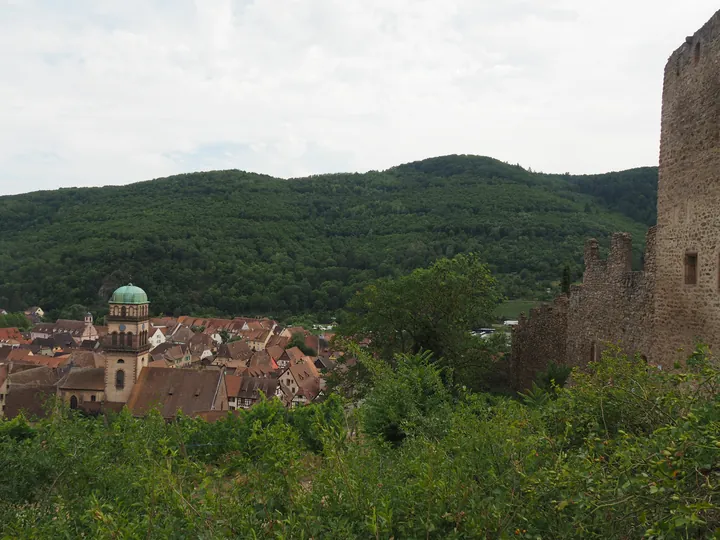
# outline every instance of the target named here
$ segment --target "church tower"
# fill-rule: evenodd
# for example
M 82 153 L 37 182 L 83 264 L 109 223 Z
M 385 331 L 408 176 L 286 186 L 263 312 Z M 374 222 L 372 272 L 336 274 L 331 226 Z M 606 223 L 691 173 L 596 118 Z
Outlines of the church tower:
M 109 301 L 109 313 L 106 318 L 108 329 L 107 335 L 104 339 L 103 346 L 106 355 L 105 374 L 105 399 L 109 402 L 126 403 L 131 391 L 143 368 L 148 365 L 150 345 L 148 341 L 149 319 L 149 303 L 146 293 L 140 288 L 131 284 L 116 289 Z

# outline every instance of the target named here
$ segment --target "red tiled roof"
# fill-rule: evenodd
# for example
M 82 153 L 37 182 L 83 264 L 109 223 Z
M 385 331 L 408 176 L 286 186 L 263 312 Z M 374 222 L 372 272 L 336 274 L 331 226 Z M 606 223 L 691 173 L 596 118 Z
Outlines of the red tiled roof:
M 13 348 L 8 354 L 5 359 L 6 361 L 29 360 L 28 357 L 33 356 L 33 352 L 28 349 Z
M 283 348 L 277 345 L 270 345 L 272 346 L 267 346 L 265 350 L 266 350 L 272 359 L 277 360 L 281 357 L 284 352 Z
M 285 349 L 291 338 L 284 337 L 279 335 L 273 335 L 267 342 L 266 348 L 273 346 L 277 346 Z
M 46 416 L 45 403 L 56 395 L 56 387 L 53 385 L 29 385 L 11 388 L 7 395 L 5 405 L 5 414 L 7 418 L 13 418 L 22 412 L 31 418 Z
M 66 354 L 52 357 L 41 355 L 36 355 L 24 357 L 23 360 L 39 365 L 48 367 L 53 369 L 62 366 L 66 365 L 69 361 L 71 356 L 70 354 Z
M 186 414 L 191 416 L 200 411 L 213 410 L 218 385 L 222 382 L 222 372 L 212 370 L 198 371 L 190 369 L 164 369 L 150 368 L 141 370 L 140 376 L 132 390 L 127 405 L 130 411 L 137 416 L 146 414 L 153 408 L 157 406 L 164 418 L 174 418 L 181 409 Z
M 226 388 L 228 397 L 237 397 L 241 387 L 242 383 L 242 377 L 237 375 L 226 375 L 225 380 Z
M 226 410 L 222 411 L 214 410 L 208 411 L 201 411 L 194 414 L 195 418 L 200 418 L 210 423 L 216 422 L 229 416 L 237 416 L 241 414 L 241 411 L 237 410 L 230 411 Z
M 77 367 L 104 367 L 105 363 L 105 355 L 91 351 L 79 350 L 75 350 L 70 355 L 70 361 Z
M 294 363 L 303 358 L 304 354 L 298 347 L 294 347 L 285 350 L 286 355 L 291 363 Z
M 2 387 L 6 380 L 8 376 L 9 372 L 9 364 L 0 364 L 0 387 Z
M 72 368 L 59 382 L 57 388 L 69 390 L 92 390 L 103 391 L 105 388 L 105 375 L 104 368 L 98 368 L 92 367 L 90 368 Z
M 35 366 L 29 369 L 26 369 L 27 366 L 21 366 L 21 369 L 15 370 L 16 366 L 14 364 L 12 370 L 8 377 L 9 385 L 13 387 L 20 386 L 54 386 L 57 382 L 58 378 L 54 370 L 44 366 Z
M 260 391 L 267 397 L 272 398 L 275 394 L 279 381 L 277 378 L 263 377 L 244 376 L 240 377 L 241 381 L 240 387 L 237 392 L 233 397 L 255 400 L 259 400 L 261 396 Z
M 18 328 L 14 327 L 8 328 L 0 328 L 0 342 L 4 341 L 7 342 L 11 341 L 16 341 L 19 343 L 29 343 L 23 337 L 21 333 Z

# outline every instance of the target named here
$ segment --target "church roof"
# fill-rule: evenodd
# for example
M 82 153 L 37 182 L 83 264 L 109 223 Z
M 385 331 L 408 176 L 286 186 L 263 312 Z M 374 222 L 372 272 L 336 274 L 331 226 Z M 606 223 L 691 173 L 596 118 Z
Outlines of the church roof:
M 165 418 L 174 418 L 181 409 L 184 414 L 192 416 L 198 412 L 212 410 L 223 374 L 219 371 L 199 371 L 188 369 L 165 369 L 153 367 L 143 369 L 130 394 L 127 405 L 132 414 L 139 416 L 149 413 L 153 407 L 157 407 Z
M 87 367 L 89 368 L 72 368 L 58 383 L 59 388 L 65 390 L 96 390 L 101 391 L 105 389 L 105 373 L 104 368 Z
M 108 302 L 112 304 L 145 304 L 149 303 L 147 295 L 144 290 L 131 284 L 117 288 Z

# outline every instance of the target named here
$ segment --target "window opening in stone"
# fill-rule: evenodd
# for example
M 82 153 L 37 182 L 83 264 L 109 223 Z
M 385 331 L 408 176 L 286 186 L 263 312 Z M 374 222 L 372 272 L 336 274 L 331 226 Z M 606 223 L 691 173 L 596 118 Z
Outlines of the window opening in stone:
M 697 261 L 698 257 L 696 253 L 687 253 L 685 256 L 685 285 L 697 285 Z
M 591 344 L 590 355 L 590 362 L 594 362 L 596 359 L 596 345 L 594 342 Z
M 118 370 L 116 373 L 116 378 L 115 385 L 117 390 L 121 390 L 124 389 L 125 379 L 125 372 L 122 370 Z
M 701 53 L 701 45 L 699 41 L 695 43 L 694 54 L 694 63 L 696 64 L 699 62 Z
M 70 408 L 73 409 L 77 409 L 78 405 L 78 400 L 76 396 L 74 395 L 72 395 L 70 401 Z

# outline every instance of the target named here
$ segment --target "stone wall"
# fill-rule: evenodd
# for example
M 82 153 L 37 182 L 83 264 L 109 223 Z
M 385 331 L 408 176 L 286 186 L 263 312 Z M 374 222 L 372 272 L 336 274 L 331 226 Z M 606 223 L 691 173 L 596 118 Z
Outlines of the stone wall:
M 631 240 L 629 234 L 614 234 L 608 261 L 599 259 L 596 240 L 588 241 L 585 251 L 585 272 L 582 286 L 572 288 L 565 313 L 540 312 L 537 319 L 522 320 L 513 335 L 512 359 L 518 388 L 526 387 L 536 373 L 551 361 L 556 361 L 564 343 L 565 363 L 572 366 L 582 366 L 599 357 L 607 343 L 617 343 L 628 353 L 641 353 L 651 364 L 669 367 L 687 357 L 696 340 L 720 347 L 720 14 L 719 10 L 709 21 L 670 56 L 664 74 L 658 198 L 658 225 L 648 232 L 644 272 L 633 272 L 631 268 Z M 567 326 L 561 327 L 563 316 Z
M 513 328 L 511 360 L 513 386 L 517 389 L 529 388 L 537 373 L 543 370 L 551 362 L 562 364 L 566 362 L 568 297 L 563 295 L 555 299 L 552 305 L 548 304 L 532 309 L 528 318 L 521 314 L 517 326 Z
M 653 315 L 653 295 L 656 258 L 655 245 L 655 227 L 648 230 L 645 258 L 645 270 L 632 271 L 632 239 L 628 233 L 615 233 L 612 237 L 608 260 L 600 259 L 598 252 L 598 242 L 592 238 L 585 245 L 585 271 L 582 285 L 574 285 L 569 294 L 558 297 L 552 305 L 542 306 L 531 311 L 529 318 L 521 317 L 517 326 L 513 331 L 511 360 L 515 387 L 519 389 L 528 388 L 538 372 L 543 370 L 551 362 L 582 368 L 593 360 L 599 359 L 603 349 L 609 344 L 616 344 L 629 354 L 638 353 L 647 356 L 651 346 Z
M 672 54 L 665 68 L 664 81 L 658 194 L 657 275 L 655 298 L 654 344 L 651 351 L 652 361 L 669 366 L 676 360 L 685 358 L 696 339 L 701 339 L 711 345 L 720 346 L 720 97 L 720 11 Z M 697 255 L 697 283 L 685 283 L 686 254 Z
M 628 354 L 640 353 L 647 357 L 651 344 L 655 253 L 655 228 L 648 230 L 645 258 L 645 269 L 641 271 L 632 271 L 632 239 L 628 233 L 615 233 L 612 237 L 608 260 L 601 260 L 598 255 L 597 241 L 593 239 L 586 242 L 585 255 L 585 271 L 582 285 L 572 288 L 569 302 L 566 365 L 584 367 L 591 361 L 599 359 L 603 350 L 609 344 L 617 344 Z

